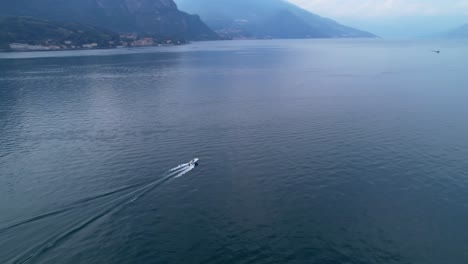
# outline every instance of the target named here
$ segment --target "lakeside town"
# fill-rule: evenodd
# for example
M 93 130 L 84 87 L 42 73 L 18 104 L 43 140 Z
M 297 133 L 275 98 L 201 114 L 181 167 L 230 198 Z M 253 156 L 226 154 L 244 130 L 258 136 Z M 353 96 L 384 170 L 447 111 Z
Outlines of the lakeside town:
M 122 48 L 142 47 L 159 46 L 171 46 L 188 44 L 188 42 L 184 40 L 161 39 L 145 36 L 139 36 L 135 33 L 121 33 L 117 40 L 113 40 L 101 42 L 71 41 L 73 40 L 58 41 L 51 39 L 46 40 L 41 43 L 23 43 L 19 42 L 15 43 L 10 43 L 9 47 L 11 51 L 47 51 L 70 50 L 97 49 Z

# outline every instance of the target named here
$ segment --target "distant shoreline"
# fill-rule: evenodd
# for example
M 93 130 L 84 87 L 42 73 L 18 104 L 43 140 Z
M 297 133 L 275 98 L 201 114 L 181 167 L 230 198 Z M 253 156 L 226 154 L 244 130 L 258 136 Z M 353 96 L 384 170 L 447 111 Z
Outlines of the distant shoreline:
M 157 47 L 171 47 L 187 45 L 191 44 L 191 42 L 183 42 L 185 43 L 173 44 L 161 44 L 157 45 L 141 46 L 136 46 L 114 47 L 107 47 L 85 48 L 72 48 L 66 49 L 68 48 L 54 49 L 41 49 L 33 50 L 35 49 L 28 50 L 12 49 L 4 50 L 0 50 L 0 53 L 21 53 L 42 52 L 50 52 L 71 51 L 86 51 L 105 50 L 109 50 L 130 49 L 146 48 Z

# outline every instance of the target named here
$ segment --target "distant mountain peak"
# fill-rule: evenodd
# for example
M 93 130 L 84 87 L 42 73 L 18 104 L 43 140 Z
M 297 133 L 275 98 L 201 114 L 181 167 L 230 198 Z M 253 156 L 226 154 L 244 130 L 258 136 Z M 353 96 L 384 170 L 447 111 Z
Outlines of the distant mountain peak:
M 442 33 L 438 35 L 438 37 L 447 38 L 468 38 L 468 23 L 466 24 L 464 24 L 458 27 Z

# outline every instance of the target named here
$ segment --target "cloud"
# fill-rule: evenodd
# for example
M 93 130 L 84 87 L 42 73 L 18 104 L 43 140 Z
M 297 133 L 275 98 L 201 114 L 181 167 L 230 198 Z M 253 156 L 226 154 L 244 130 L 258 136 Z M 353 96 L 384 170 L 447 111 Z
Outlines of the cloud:
M 385 17 L 408 16 L 435 16 L 468 15 L 468 0 L 287 0 L 313 12 L 324 15 L 339 17 Z

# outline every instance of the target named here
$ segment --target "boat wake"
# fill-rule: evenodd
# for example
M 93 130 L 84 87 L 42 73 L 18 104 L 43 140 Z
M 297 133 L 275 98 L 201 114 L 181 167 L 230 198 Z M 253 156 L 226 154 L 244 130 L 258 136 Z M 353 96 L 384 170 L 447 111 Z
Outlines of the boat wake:
M 195 168 L 195 164 L 182 164 L 168 171 L 168 173 L 161 178 L 152 182 L 144 184 L 137 184 L 124 187 L 91 197 L 79 200 L 60 209 L 38 215 L 0 228 L 0 248 L 12 248 L 1 246 L 4 245 L 13 244 L 22 245 L 23 247 L 0 252 L 0 263 L 20 264 L 35 260 L 70 237 L 74 234 L 82 230 L 102 217 L 118 212 L 130 204 L 135 202 L 154 189 L 174 179 L 182 177 Z M 37 237 L 31 237 L 30 233 L 39 234 Z M 59 217 L 69 219 L 69 221 L 62 221 Z M 63 225 L 59 226 L 55 223 L 60 223 Z
M 176 171 L 182 168 L 184 168 L 188 166 L 188 163 L 184 163 L 184 164 L 179 165 L 176 167 L 169 170 L 169 172 Z

